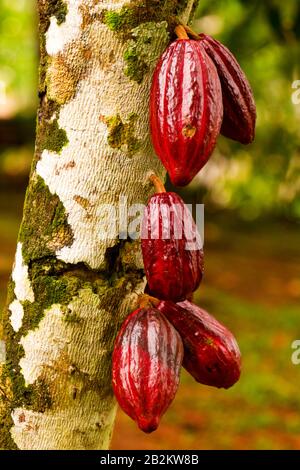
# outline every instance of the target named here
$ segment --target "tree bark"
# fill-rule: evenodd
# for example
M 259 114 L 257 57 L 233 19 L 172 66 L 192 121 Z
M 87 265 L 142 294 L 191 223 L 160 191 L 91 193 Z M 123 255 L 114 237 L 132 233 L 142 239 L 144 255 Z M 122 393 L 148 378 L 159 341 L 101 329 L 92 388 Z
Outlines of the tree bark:
M 187 21 L 196 2 L 192 1 L 38 0 L 41 50 L 39 91 L 40 103 L 38 112 L 36 146 L 12 275 L 9 285 L 7 307 L 3 316 L 1 335 L 6 346 L 6 361 L 1 364 L 0 440 L 2 449 L 104 449 L 109 446 L 116 410 L 116 406 L 111 387 L 111 355 L 115 336 L 124 318 L 135 305 L 137 295 L 143 290 L 145 282 L 138 242 L 124 236 L 121 241 L 116 233 L 109 239 L 103 238 L 103 206 L 113 218 L 113 206 L 118 209 L 120 195 L 127 198 L 127 204 L 144 204 L 153 190 L 147 177 L 152 171 L 164 178 L 164 172 L 151 146 L 148 125 L 148 106 L 150 82 L 155 63 L 169 41 L 176 16 Z

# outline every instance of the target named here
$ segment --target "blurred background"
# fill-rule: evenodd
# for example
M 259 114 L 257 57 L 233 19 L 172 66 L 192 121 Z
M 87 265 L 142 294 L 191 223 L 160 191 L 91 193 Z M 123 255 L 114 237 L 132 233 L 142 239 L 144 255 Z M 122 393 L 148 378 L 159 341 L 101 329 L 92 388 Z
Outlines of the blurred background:
M 193 29 L 215 36 L 232 50 L 245 70 L 254 90 L 258 111 L 257 136 L 254 144 L 246 147 L 222 138 L 210 162 L 190 186 L 181 193 L 187 202 L 205 202 L 205 245 L 206 265 L 205 278 L 194 299 L 235 332 L 243 355 L 243 372 L 240 382 L 230 390 L 217 390 L 199 385 L 183 371 L 179 391 L 172 406 L 163 419 L 158 431 L 148 437 L 138 431 L 134 423 L 122 413 L 118 414 L 112 445 L 114 449 L 300 449 L 300 396 L 299 389 L 300 367 L 291 362 L 292 342 L 300 336 L 300 93 L 297 100 L 293 83 L 300 78 L 300 1 L 263 0 L 200 0 Z M 0 304 L 4 304 L 7 279 L 10 273 L 34 143 L 38 56 L 38 43 L 35 0 L 0 0 Z

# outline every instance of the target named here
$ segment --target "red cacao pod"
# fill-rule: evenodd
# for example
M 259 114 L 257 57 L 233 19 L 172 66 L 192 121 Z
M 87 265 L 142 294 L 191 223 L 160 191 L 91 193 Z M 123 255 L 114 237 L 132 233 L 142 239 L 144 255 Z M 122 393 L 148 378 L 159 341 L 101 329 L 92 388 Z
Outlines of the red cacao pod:
M 200 34 L 200 41 L 217 68 L 222 88 L 224 113 L 221 133 L 227 137 L 245 144 L 251 143 L 254 139 L 255 134 L 256 112 L 256 108 L 252 90 L 250 85 L 245 75 L 237 61 L 231 52 L 222 44 L 208 35 Z
M 150 199 L 145 209 L 142 222 L 141 239 L 141 244 L 145 271 L 148 283 L 148 292 L 160 299 L 178 301 L 184 299 L 199 286 L 203 273 L 203 252 L 201 239 L 191 214 L 181 198 L 177 194 L 170 192 L 154 194 Z
M 209 158 L 214 148 L 221 128 L 223 112 L 222 97 L 220 82 L 215 66 L 207 55 L 200 41 L 185 39 L 178 39 L 169 46 L 162 56 L 156 67 L 153 77 L 150 100 L 150 126 L 153 145 L 156 153 L 167 170 L 173 184 L 177 186 L 183 186 L 188 184 L 205 164 Z
M 178 333 L 165 317 L 157 310 L 153 308 L 142 308 L 133 312 L 124 322 L 116 340 L 113 354 L 112 377 L 114 392 L 120 406 L 138 425 L 141 430 L 148 433 L 153 431 L 158 427 L 160 419 L 171 403 L 175 396 L 179 383 L 179 377 L 183 354 L 183 347 L 181 339 Z
M 157 308 L 167 317 L 177 330 L 181 336 L 184 346 L 184 356 L 183 365 L 190 374 L 200 383 L 221 388 L 229 388 L 239 380 L 241 369 L 241 357 L 238 345 L 232 333 L 212 316 L 204 310 L 188 301 L 181 302 L 177 304 L 171 302 L 161 301 Z

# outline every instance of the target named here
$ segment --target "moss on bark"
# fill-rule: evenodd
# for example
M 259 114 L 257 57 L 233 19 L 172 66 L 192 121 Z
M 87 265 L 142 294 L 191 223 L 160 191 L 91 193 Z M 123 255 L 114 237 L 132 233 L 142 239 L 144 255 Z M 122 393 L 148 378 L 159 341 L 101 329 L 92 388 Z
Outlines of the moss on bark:
M 64 129 L 59 128 L 58 122 L 56 118 L 53 119 L 44 126 L 44 131 L 41 136 L 41 147 L 45 150 L 53 151 L 54 152 L 59 153 L 66 144 L 67 146 L 68 140 L 67 135 Z
M 59 116 L 60 106 L 57 102 L 43 96 L 42 103 L 38 112 L 36 147 L 36 160 L 38 160 L 43 150 L 47 150 L 59 153 L 66 144 L 67 146 L 68 140 L 67 135 L 65 130 L 60 128 L 57 120 Z
M 142 82 L 145 75 L 153 65 L 159 59 L 159 53 L 153 48 L 153 44 L 157 38 L 162 46 L 167 45 L 169 38 L 167 30 L 168 25 L 166 21 L 158 23 L 150 22 L 145 23 L 131 30 L 132 39 L 128 41 L 127 47 L 124 53 L 124 58 L 126 65 L 124 72 L 128 77 L 138 83 Z
M 165 1 L 153 0 L 146 1 L 142 0 L 133 1 L 125 5 L 118 11 L 106 11 L 104 15 L 103 22 L 113 31 L 122 33 L 125 35 L 130 35 L 130 31 L 143 23 L 150 22 L 160 22 L 165 19 L 168 22 L 170 30 L 179 22 L 175 18 L 182 13 L 189 3 L 188 0 L 169 0 Z
M 135 137 L 135 123 L 137 118 L 136 114 L 132 113 L 123 122 L 119 114 L 115 116 L 107 116 L 102 118 L 106 124 L 108 128 L 109 133 L 107 139 L 109 145 L 113 148 L 119 149 L 126 153 L 128 157 L 132 157 L 140 148 L 140 143 L 139 139 Z
M 65 22 L 66 17 L 68 10 L 67 3 L 63 0 L 47 0 L 38 2 L 40 20 L 39 25 L 40 23 L 40 30 L 44 33 L 46 32 L 49 26 L 51 17 L 54 16 L 56 20 L 59 25 Z
M 26 264 L 31 261 L 46 257 L 50 255 L 54 255 L 55 251 L 65 246 L 69 246 L 73 240 L 72 230 L 68 224 L 65 209 L 58 196 L 51 194 L 48 187 L 40 176 L 32 174 L 26 195 L 22 224 L 20 229 L 19 238 L 23 245 L 23 257 Z
M 5 396 L 0 395 L 0 448 L 7 449 L 13 449 L 17 448 L 10 435 L 10 429 L 13 424 L 11 413 L 14 408 L 23 407 L 35 411 L 42 412 L 50 408 L 54 398 L 50 390 L 50 385 L 45 378 L 40 378 L 34 383 L 26 386 L 20 367 L 20 361 L 24 355 L 24 349 L 20 342 L 21 338 L 29 332 L 37 328 L 44 315 L 45 309 L 56 303 L 66 306 L 82 287 L 83 282 L 75 276 L 65 275 L 59 275 L 59 271 L 70 269 L 64 263 L 56 265 L 55 259 L 50 258 L 30 263 L 29 276 L 34 293 L 35 301 L 31 302 L 27 301 L 21 302 L 24 310 L 24 315 L 21 328 L 16 333 L 13 329 L 9 319 L 10 315 L 9 306 L 15 298 L 15 283 L 11 280 L 8 287 L 7 305 L 3 317 L 3 338 L 6 343 L 6 362 L 1 368 L 0 382 L 5 385 Z M 7 395 L 11 396 L 8 404 Z

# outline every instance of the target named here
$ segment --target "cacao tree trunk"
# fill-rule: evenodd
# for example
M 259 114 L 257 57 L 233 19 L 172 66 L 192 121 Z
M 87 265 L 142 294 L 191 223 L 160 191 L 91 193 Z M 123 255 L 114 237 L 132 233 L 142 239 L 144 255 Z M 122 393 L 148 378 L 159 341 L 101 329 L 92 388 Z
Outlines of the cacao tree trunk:
M 109 445 L 116 409 L 111 387 L 111 355 L 115 336 L 123 319 L 134 305 L 137 294 L 144 288 L 144 276 L 138 241 L 127 239 L 126 232 L 121 241 L 116 233 L 109 238 L 103 237 L 103 206 L 110 217 L 118 216 L 119 197 L 127 198 L 127 204 L 145 203 L 153 190 L 147 179 L 152 171 L 164 178 L 164 171 L 154 154 L 150 141 L 148 125 L 148 102 L 151 77 L 156 61 L 168 43 L 176 16 L 187 22 L 196 1 L 175 1 L 38 0 L 41 54 L 36 146 L 12 274 L 8 289 L 8 301 L 3 317 L 1 330 L 3 357 L 0 366 L 0 448 L 5 449 L 106 449 Z

